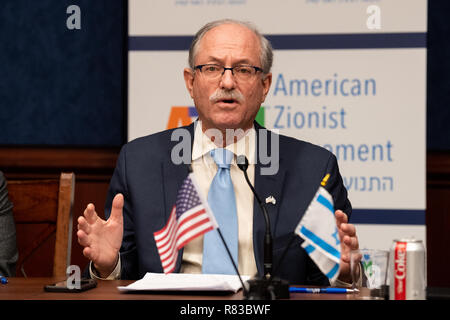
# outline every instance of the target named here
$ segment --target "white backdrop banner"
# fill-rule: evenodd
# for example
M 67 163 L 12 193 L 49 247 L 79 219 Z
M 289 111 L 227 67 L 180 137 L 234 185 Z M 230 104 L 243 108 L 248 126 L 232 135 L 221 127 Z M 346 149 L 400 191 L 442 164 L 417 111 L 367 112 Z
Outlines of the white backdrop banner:
M 187 65 L 188 48 L 195 32 L 207 22 L 222 18 L 234 18 L 253 22 L 272 43 L 274 50 L 273 80 L 270 92 L 257 117 L 258 122 L 269 129 L 323 146 L 335 154 L 354 209 L 351 221 L 356 224 L 361 246 L 387 249 L 394 238 L 414 237 L 425 241 L 426 171 L 426 62 L 427 0 L 305 0 L 301 1 L 249 0 L 129 0 L 129 66 L 128 140 L 189 123 L 198 116 L 183 81 L 183 70 Z

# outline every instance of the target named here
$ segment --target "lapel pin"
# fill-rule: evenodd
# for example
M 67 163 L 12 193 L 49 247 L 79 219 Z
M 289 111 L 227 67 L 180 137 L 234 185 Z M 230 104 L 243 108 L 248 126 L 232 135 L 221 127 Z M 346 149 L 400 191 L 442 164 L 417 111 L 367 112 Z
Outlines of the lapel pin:
M 272 203 L 274 206 L 276 203 L 276 199 L 272 196 L 268 196 L 270 197 L 267 197 L 265 201 L 266 201 L 266 205 L 268 203 Z

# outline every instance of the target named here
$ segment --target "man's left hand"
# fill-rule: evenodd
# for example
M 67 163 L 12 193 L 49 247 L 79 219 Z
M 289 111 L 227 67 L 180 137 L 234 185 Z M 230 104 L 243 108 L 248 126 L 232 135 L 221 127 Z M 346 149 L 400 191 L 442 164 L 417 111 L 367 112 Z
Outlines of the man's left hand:
M 338 278 L 339 280 L 347 283 L 351 283 L 352 281 L 350 269 L 350 251 L 358 249 L 359 247 L 358 239 L 356 233 L 356 227 L 352 224 L 348 223 L 348 218 L 346 214 L 341 210 L 337 210 L 335 213 L 336 221 L 339 234 L 339 237 L 341 244 L 340 272 Z

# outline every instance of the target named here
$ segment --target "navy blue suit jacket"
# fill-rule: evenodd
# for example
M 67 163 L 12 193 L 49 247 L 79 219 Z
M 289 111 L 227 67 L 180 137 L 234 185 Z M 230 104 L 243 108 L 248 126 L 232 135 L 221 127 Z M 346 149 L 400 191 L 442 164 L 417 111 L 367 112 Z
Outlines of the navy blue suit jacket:
M 176 165 L 171 160 L 172 147 L 180 142 L 171 140 L 172 129 L 136 139 L 124 145 L 120 153 L 114 173 L 110 183 L 106 204 L 105 217 L 109 218 L 112 199 L 118 193 L 124 194 L 124 229 L 123 242 L 120 250 L 121 260 L 121 279 L 138 279 L 144 276 L 146 272 L 163 272 L 152 232 L 159 230 L 165 225 L 176 199 L 178 189 L 188 173 L 188 166 L 184 164 Z M 276 273 L 280 278 L 288 280 L 292 284 L 305 284 L 328 285 L 328 280 L 315 265 L 301 246 L 302 239 L 293 234 L 294 230 L 315 194 L 323 178 L 327 173 L 331 174 L 327 187 L 334 199 L 336 209 L 341 209 L 350 216 L 351 207 L 337 164 L 335 156 L 327 150 L 309 143 L 285 136 L 279 135 L 279 171 L 273 175 L 261 175 L 262 164 L 259 157 L 255 166 L 255 190 L 262 200 L 271 195 L 276 199 L 276 205 L 267 204 L 273 238 L 273 265 L 276 269 L 282 253 L 293 236 L 295 238 Z M 263 275 L 263 242 L 265 230 L 265 221 L 255 198 L 253 220 L 253 241 L 255 258 L 259 275 Z M 261 127 L 255 121 L 256 139 L 260 142 L 261 131 L 267 134 L 270 148 L 270 140 L 276 134 Z M 184 128 L 190 132 L 190 137 L 194 138 L 194 123 Z M 180 271 L 182 251 L 180 251 L 177 263 L 176 272 Z

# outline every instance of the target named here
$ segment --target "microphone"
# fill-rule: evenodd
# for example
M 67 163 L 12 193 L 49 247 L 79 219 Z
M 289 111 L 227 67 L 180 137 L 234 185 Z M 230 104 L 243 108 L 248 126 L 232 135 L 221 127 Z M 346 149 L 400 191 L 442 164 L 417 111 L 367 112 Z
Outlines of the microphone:
M 265 205 L 256 192 L 248 177 L 247 171 L 249 163 L 245 155 L 239 155 L 237 158 L 237 164 L 240 170 L 243 171 L 246 181 L 255 197 L 260 207 L 264 217 L 265 222 L 264 251 L 264 276 L 261 278 L 247 280 L 248 290 L 244 294 L 245 298 L 249 300 L 259 300 L 266 299 L 270 300 L 281 299 L 286 299 L 290 297 L 289 290 L 289 285 L 287 281 L 276 278 L 273 277 L 272 270 L 273 261 L 272 238 L 270 224 L 270 219 Z
M 272 266 L 273 262 L 272 253 L 272 238 L 270 226 L 270 219 L 266 208 L 264 204 L 259 197 L 254 188 L 252 184 L 250 183 L 247 172 L 248 166 L 249 165 L 248 160 L 245 155 L 241 155 L 237 157 L 237 164 L 240 170 L 243 171 L 246 181 L 254 195 L 263 213 L 266 227 L 265 231 L 264 244 L 264 277 L 270 277 L 272 272 Z

